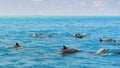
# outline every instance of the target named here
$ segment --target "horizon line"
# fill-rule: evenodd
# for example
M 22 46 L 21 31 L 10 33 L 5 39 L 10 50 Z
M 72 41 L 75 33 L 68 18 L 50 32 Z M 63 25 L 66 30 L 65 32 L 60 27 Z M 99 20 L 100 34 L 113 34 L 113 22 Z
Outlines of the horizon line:
M 53 17 L 57 16 L 55 17 L 64 17 L 62 16 L 70 17 L 74 16 L 73 17 L 75 16 L 76 17 L 81 17 L 85 16 L 83 17 L 90 16 L 94 16 L 92 17 L 96 16 L 94 17 L 98 16 L 102 17 L 100 16 L 115 16 L 119 17 L 120 15 L 0 15 L 0 17 L 34 17 L 32 16 L 41 17 L 51 17 L 49 16 Z

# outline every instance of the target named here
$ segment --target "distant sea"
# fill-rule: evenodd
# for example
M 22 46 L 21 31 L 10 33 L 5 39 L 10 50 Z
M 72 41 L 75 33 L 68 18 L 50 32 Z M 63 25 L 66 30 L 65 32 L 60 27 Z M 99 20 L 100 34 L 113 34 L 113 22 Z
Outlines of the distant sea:
M 111 38 L 116 40 L 120 40 L 120 16 L 30 16 L 32 17 L 26 16 L 1 16 L 0 19 L 0 68 L 120 68 L 120 55 L 116 55 L 112 53 L 115 53 L 113 52 L 120 51 L 120 42 L 102 42 L 104 43 L 99 42 L 99 38 L 104 39 Z M 63 55 L 56 53 L 60 50 L 61 50 L 63 45 L 67 46 L 69 48 L 75 48 L 82 51 L 77 53 Z M 11 49 L 7 47 L 12 46 L 17 42 L 22 46 L 25 46 L 25 48 L 19 49 Z M 101 48 L 110 49 L 107 53 L 99 55 L 95 53 Z M 73 35 L 78 33 L 82 34 L 86 34 L 86 37 L 82 38 L 83 39 L 73 37 Z M 46 34 L 50 36 L 51 37 L 34 37 L 33 34 Z

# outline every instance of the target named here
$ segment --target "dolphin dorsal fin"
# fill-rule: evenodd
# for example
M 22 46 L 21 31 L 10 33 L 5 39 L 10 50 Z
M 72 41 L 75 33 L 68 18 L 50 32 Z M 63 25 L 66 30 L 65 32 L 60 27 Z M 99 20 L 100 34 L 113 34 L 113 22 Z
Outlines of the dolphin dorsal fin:
M 116 42 L 116 40 L 112 40 L 115 42 Z
M 105 50 L 107 51 L 111 50 L 109 49 Z
M 16 46 L 21 46 L 17 43 L 16 41 Z
M 100 39 L 100 43 L 102 40 L 103 39 Z
M 63 50 L 66 49 L 67 49 L 67 47 L 63 45 Z

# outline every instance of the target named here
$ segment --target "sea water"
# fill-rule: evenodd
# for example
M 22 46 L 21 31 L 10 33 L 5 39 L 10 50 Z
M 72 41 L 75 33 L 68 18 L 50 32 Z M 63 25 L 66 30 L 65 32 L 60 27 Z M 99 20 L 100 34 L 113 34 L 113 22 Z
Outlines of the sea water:
M 0 17 L 0 68 L 107 68 L 105 67 L 112 68 L 120 68 L 120 55 L 116 55 L 112 53 L 120 50 L 120 43 L 118 42 L 105 42 L 103 43 L 99 42 L 100 37 L 102 39 L 111 38 L 116 40 L 120 40 L 120 17 L 118 16 L 30 16 L 32 17 L 25 16 L 21 17 L 13 16 L 7 16 L 3 17 Z M 77 53 L 62 55 L 63 54 L 58 54 L 58 51 L 62 49 L 64 44 L 66 46 L 69 48 L 73 48 L 83 51 Z M 101 48 L 110 49 L 107 53 L 99 55 L 95 53 Z M 25 47 L 26 48 L 11 49 L 7 47 L 12 46 L 16 43 L 17 41 L 20 45 Z M 83 39 L 73 37 L 73 35 L 78 33 L 82 34 L 86 34 L 86 37 L 82 38 Z M 49 37 L 35 37 L 32 35 L 36 33 L 37 34 L 47 34 L 51 36 Z

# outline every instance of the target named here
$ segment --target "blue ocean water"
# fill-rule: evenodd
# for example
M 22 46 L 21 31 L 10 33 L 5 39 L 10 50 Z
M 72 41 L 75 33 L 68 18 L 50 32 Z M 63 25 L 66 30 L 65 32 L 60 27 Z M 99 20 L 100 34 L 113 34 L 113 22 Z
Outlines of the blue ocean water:
M 100 43 L 99 40 L 100 38 L 104 39 L 108 38 L 112 38 L 118 40 L 120 40 L 120 31 L 119 33 L 120 27 L 120 17 L 118 16 L 69 16 L 46 16 L 20 17 L 14 16 L 16 17 L 0 17 L 0 64 L 0 68 L 107 68 L 105 67 L 114 68 L 120 68 L 120 63 L 119 65 L 120 59 L 120 55 L 118 55 L 112 54 L 115 52 L 119 50 L 120 50 L 120 43 L 118 42 L 112 42 Z M 71 54 L 63 55 L 56 53 L 60 50 L 61 50 L 63 45 L 65 45 L 69 48 L 75 48 L 82 51 L 82 52 L 75 53 Z M 12 46 L 17 42 L 22 46 L 24 46 L 27 48 L 17 49 L 11 49 L 7 47 Z M 97 55 L 96 53 L 100 48 L 111 49 L 106 53 L 101 55 Z M 84 39 L 74 38 L 72 35 L 78 33 L 83 34 L 87 34 L 87 35 Z M 50 37 L 33 37 L 34 32 L 39 34 L 41 33 L 50 35 Z

